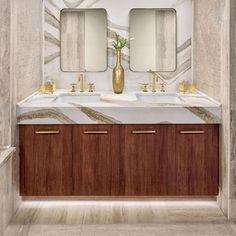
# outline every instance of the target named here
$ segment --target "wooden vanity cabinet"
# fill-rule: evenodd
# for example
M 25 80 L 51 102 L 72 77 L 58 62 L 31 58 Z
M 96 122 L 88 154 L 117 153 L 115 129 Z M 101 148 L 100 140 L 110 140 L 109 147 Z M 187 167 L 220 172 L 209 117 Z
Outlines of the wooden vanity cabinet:
M 123 156 L 124 164 L 124 169 L 125 189 L 124 196 L 151 196 L 168 195 L 168 156 L 171 155 L 172 150 L 170 147 L 170 138 L 171 138 L 168 126 L 164 125 L 163 126 L 153 125 L 126 125 L 121 128 L 122 138 L 122 151 L 121 155 Z
M 169 162 L 168 172 L 171 179 L 168 184 L 169 192 L 168 190 L 168 195 L 177 196 L 181 195 L 200 196 L 206 196 L 210 195 L 213 196 L 218 194 L 219 174 L 219 129 L 218 125 L 173 125 L 173 129 L 175 129 L 175 135 L 173 141 L 172 141 L 175 146 L 175 153 Z
M 122 178 L 123 174 L 120 165 L 122 162 L 120 152 L 120 128 L 116 125 L 79 125 L 73 127 L 73 172 L 74 182 L 73 195 L 78 196 L 113 196 L 122 195 Z
M 72 167 L 72 151 L 71 147 L 72 139 L 72 125 L 26 125 L 20 127 L 20 191 L 22 196 L 68 196 L 72 194 L 72 185 L 73 177 L 71 173 Z
M 165 196 L 212 196 L 218 194 L 219 172 L 219 138 L 218 125 L 26 125 L 20 127 L 21 191 L 21 196 L 81 196 L 85 197 L 108 196 L 118 197 Z

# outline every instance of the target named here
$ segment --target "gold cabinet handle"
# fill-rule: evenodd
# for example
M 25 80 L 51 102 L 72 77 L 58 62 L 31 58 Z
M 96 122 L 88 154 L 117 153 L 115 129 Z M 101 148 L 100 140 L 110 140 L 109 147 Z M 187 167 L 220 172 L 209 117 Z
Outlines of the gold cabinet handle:
M 206 132 L 204 131 L 180 131 L 180 134 L 203 134 Z
M 35 131 L 35 134 L 39 135 L 43 135 L 54 134 L 60 134 L 60 131 L 58 130 L 56 131 Z
M 147 131 L 132 131 L 132 134 L 154 134 L 157 132 L 154 130 L 151 130 Z
M 108 131 L 84 131 L 84 134 L 108 134 Z

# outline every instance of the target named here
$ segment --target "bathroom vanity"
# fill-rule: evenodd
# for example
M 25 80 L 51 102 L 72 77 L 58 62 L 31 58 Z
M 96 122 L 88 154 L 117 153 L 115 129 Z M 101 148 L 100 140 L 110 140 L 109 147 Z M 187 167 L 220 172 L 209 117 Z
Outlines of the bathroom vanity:
M 221 106 L 203 94 L 190 95 L 176 94 L 128 93 L 121 95 L 114 95 L 110 93 L 80 94 L 67 92 L 63 90 L 53 95 L 45 95 L 35 94 L 18 105 L 18 122 L 20 126 L 21 187 L 21 196 L 65 196 L 98 197 L 147 197 L 170 196 L 214 196 L 218 194 L 219 138 L 219 130 L 218 126 L 221 121 Z
M 20 135 L 20 185 L 21 195 L 25 197 L 52 197 L 63 196 L 92 197 L 132 197 L 187 196 L 218 196 L 219 174 L 219 125 L 221 121 L 221 105 L 202 93 L 178 93 L 178 83 L 185 81 L 193 83 L 191 68 L 192 54 L 192 6 L 191 1 L 185 1 L 178 6 L 165 1 L 155 1 L 152 8 L 132 8 L 126 7 L 122 15 L 112 16 L 115 12 L 101 3 L 96 9 L 81 9 L 79 5 L 60 5 L 59 11 L 55 11 L 51 1 L 45 1 L 44 85 L 53 81 L 62 87 L 71 85 L 72 89 L 59 89 L 53 94 L 34 94 L 18 104 L 17 113 Z M 113 85 L 114 92 L 122 92 L 125 81 L 125 93 L 117 95 L 111 92 L 112 74 L 114 80 L 122 89 L 116 91 Z M 77 89 L 76 72 L 86 74 L 86 86 L 81 78 Z M 151 70 L 153 74 L 151 93 L 149 87 Z M 144 87 L 142 91 L 139 87 L 140 82 Z M 118 57 L 115 64 L 115 53 Z M 93 86 L 96 82 L 95 93 Z M 115 66 L 117 71 L 112 71 Z

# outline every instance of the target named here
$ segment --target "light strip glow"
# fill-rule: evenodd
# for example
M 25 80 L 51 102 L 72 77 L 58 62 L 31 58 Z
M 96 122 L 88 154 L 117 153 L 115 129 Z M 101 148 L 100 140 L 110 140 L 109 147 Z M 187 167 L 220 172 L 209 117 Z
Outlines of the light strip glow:
M 81 200 L 82 201 L 23 201 L 21 205 L 21 207 L 26 208 L 30 208 L 34 207 L 41 208 L 62 207 L 88 206 L 107 207 L 114 207 L 118 206 L 127 207 L 138 207 L 136 206 L 143 207 L 149 206 L 162 207 L 212 207 L 216 207 L 217 205 L 216 201 L 211 200 L 207 201 L 200 200 L 194 201 L 185 200 L 171 201 L 167 200 L 167 201 L 117 201 L 92 201 L 94 200 L 89 201 L 85 201 Z

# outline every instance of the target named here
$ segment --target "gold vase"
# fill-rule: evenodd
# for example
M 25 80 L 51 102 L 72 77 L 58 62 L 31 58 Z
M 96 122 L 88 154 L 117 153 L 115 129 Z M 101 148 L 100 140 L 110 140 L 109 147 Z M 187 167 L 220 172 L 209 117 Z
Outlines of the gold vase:
M 114 69 L 113 70 L 113 87 L 114 93 L 115 93 L 119 94 L 123 92 L 124 86 L 124 70 L 121 64 L 121 49 L 116 49 L 116 65 Z

